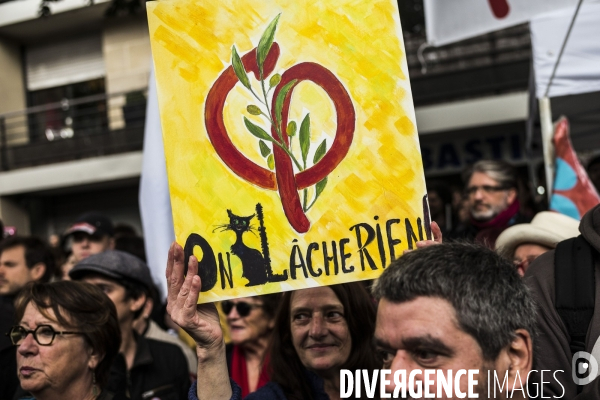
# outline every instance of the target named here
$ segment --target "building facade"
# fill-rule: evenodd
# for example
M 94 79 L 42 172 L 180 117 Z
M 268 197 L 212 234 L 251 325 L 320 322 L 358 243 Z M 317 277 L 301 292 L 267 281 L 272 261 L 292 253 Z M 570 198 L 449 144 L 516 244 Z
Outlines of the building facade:
M 79 1 L 66 0 L 49 4 L 51 15 L 40 17 L 40 1 L 23 0 L 0 3 L 0 115 L 0 216 L 8 226 L 16 226 L 19 233 L 46 236 L 52 233 L 61 233 L 79 213 L 89 210 L 99 210 L 111 216 L 115 221 L 131 224 L 141 233 L 137 196 L 141 167 L 146 95 L 151 63 L 151 55 L 146 20 L 143 13 L 112 18 L 105 16 L 111 2 L 97 1 L 92 5 Z
M 36 0 L 0 1 L 0 216 L 8 226 L 15 226 L 19 233 L 45 236 L 62 232 L 79 213 L 89 210 L 98 210 L 112 217 L 114 221 L 131 224 L 141 233 L 138 198 L 147 89 L 151 63 L 150 43 L 144 9 L 137 13 L 108 17 L 115 1 L 97 0 L 90 4 L 75 0 L 46 3 Z M 529 101 L 528 91 L 530 71 L 531 47 L 528 27 L 524 25 L 441 48 L 426 48 L 424 32 L 407 27 L 404 32 L 424 164 L 427 176 L 456 180 L 464 167 L 482 158 L 503 158 L 523 166 L 528 160 L 525 144 Z

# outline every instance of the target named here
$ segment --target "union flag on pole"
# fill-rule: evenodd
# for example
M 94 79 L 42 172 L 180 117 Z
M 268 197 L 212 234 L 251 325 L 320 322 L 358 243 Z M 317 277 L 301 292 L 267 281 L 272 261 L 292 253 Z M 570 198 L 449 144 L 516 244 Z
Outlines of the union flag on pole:
M 550 209 L 572 217 L 579 220 L 586 212 L 600 202 L 600 197 L 580 162 L 572 146 L 569 134 L 569 124 L 567 118 L 563 117 L 555 124 L 554 142 L 555 150 L 555 171 L 554 190 L 550 204 Z

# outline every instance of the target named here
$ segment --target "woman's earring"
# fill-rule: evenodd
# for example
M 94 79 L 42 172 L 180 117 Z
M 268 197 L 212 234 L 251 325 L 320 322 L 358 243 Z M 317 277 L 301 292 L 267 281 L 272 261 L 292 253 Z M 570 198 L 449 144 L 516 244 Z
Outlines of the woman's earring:
M 95 371 L 93 371 L 93 378 L 92 385 L 93 383 L 92 389 L 92 393 L 94 397 L 97 397 L 99 394 L 98 386 L 96 384 L 96 380 Z

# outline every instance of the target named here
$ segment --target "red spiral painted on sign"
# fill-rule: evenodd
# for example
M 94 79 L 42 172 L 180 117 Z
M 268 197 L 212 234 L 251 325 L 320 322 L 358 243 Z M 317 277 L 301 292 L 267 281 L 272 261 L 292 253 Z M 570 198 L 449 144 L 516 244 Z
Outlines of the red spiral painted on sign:
M 301 81 L 309 81 L 318 85 L 328 94 L 334 105 L 337 118 L 337 127 L 334 141 L 329 150 L 319 162 L 304 171 L 294 174 L 292 162 L 286 153 L 277 146 L 272 146 L 275 162 L 275 173 L 254 163 L 242 154 L 233 144 L 225 127 L 223 111 L 228 93 L 234 88 L 238 80 L 231 66 L 226 69 L 214 83 L 207 96 L 205 110 L 205 124 L 209 138 L 216 152 L 226 165 L 239 177 L 264 189 L 278 190 L 285 214 L 292 227 L 299 233 L 306 233 L 310 227 L 310 223 L 301 206 L 298 191 L 316 184 L 331 173 L 346 156 L 352 143 L 355 126 L 355 113 L 350 96 L 342 84 L 333 73 L 317 63 L 304 62 L 290 68 L 282 74 L 281 81 L 274 92 L 271 110 L 275 108 L 275 100 L 282 87 L 293 80 L 297 80 L 285 97 L 282 113 L 282 127 L 287 126 L 289 109 L 293 90 Z M 266 77 L 273 72 L 280 53 L 278 43 L 273 43 L 263 67 L 263 72 Z M 241 58 L 246 71 L 254 73 L 256 78 L 260 79 L 256 58 L 256 48 Z M 271 134 L 276 141 L 280 139 L 273 127 Z M 288 136 L 283 134 L 283 139 L 288 146 Z

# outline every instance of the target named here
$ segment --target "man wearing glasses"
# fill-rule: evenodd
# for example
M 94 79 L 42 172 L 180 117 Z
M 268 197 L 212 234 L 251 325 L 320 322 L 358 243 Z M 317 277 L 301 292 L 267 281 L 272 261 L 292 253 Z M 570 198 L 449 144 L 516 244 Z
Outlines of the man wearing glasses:
M 508 227 L 518 223 L 529 222 L 519 213 L 520 205 L 518 200 L 517 183 L 517 174 L 513 166 L 503 161 L 495 160 L 483 160 L 474 164 L 471 169 L 465 177 L 467 184 L 465 191 L 470 217 L 469 225 L 457 233 L 460 238 L 472 239 L 493 249 L 495 248 L 495 242 L 500 233 Z

